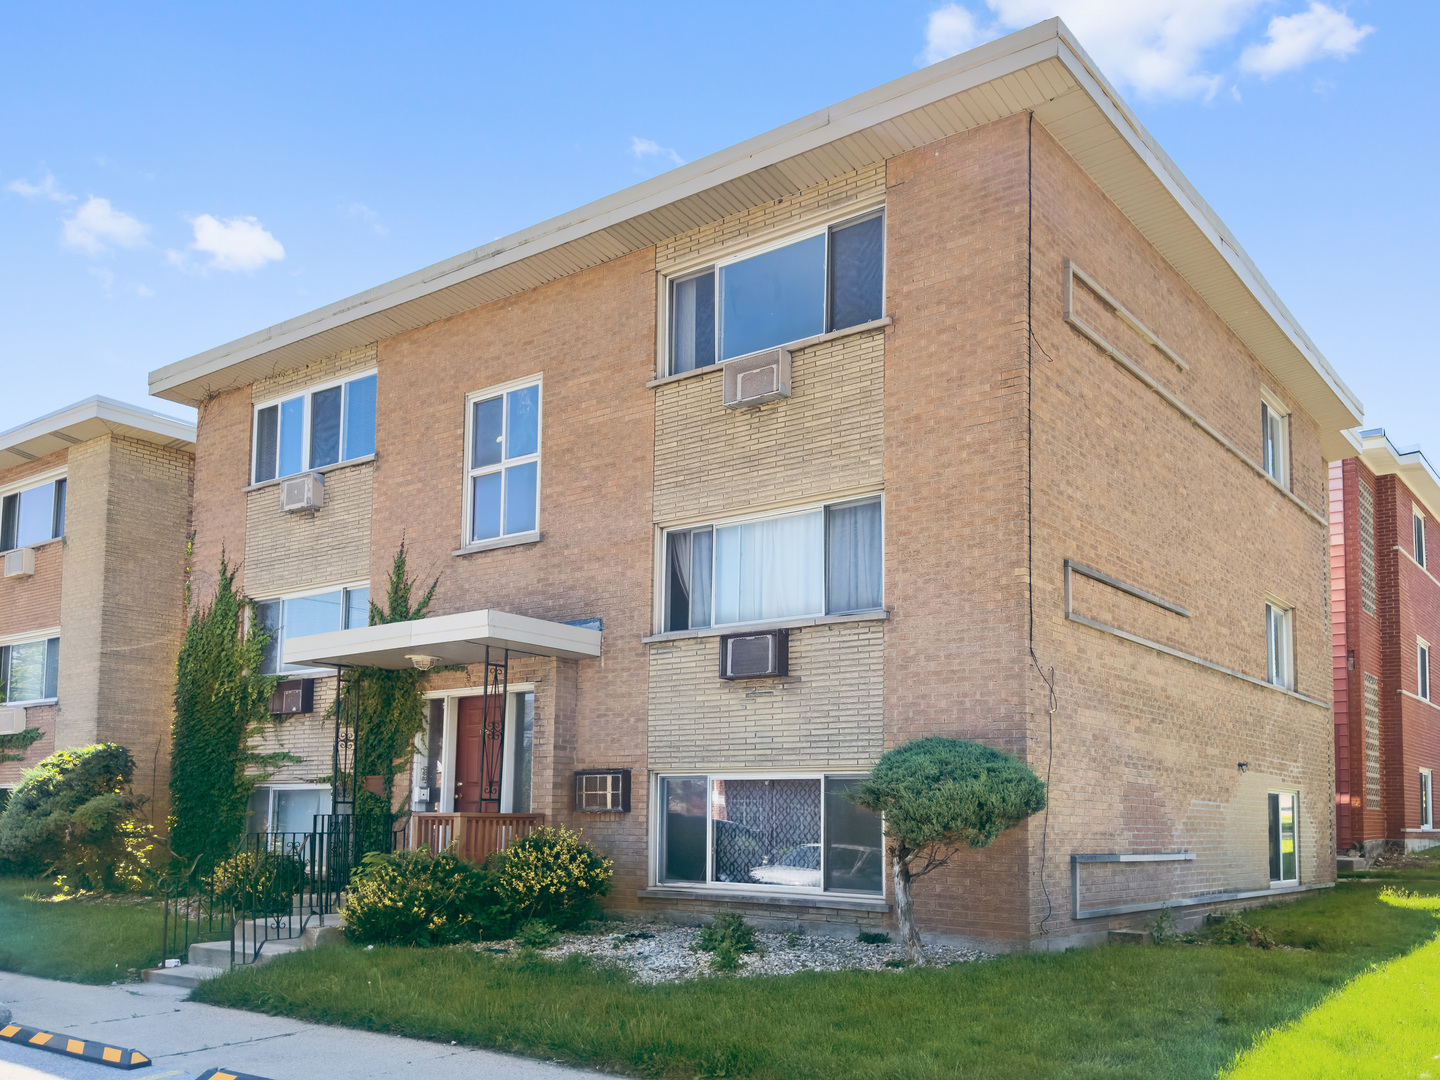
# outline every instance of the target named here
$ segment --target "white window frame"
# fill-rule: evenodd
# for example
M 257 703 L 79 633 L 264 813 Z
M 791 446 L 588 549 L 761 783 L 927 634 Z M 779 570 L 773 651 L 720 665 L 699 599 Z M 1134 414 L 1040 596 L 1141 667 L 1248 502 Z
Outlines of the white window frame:
M 888 283 L 888 213 L 884 200 L 870 205 L 847 206 L 838 213 L 790 232 L 769 237 L 753 246 L 679 267 L 662 276 L 660 294 L 659 342 L 661 359 L 656 372 L 662 377 L 680 373 L 673 372 L 674 347 L 672 326 L 674 285 L 709 272 L 715 273 L 715 362 L 695 371 L 718 370 L 728 361 L 721 358 L 722 308 L 719 275 L 722 268 L 822 235 L 875 216 L 882 217 L 882 273 L 881 278 L 882 318 Z M 832 316 L 830 309 L 831 243 L 826 239 L 822 328 L 815 336 L 843 332 L 828 330 Z M 792 343 L 777 343 L 767 348 L 782 347 Z
M 655 633 L 666 632 L 666 613 L 668 609 L 669 568 L 668 564 L 669 538 L 672 533 L 708 528 L 715 530 L 722 528 L 801 515 L 878 499 L 880 504 L 881 530 L 880 540 L 881 602 L 879 607 L 858 612 L 849 612 L 837 617 L 850 618 L 885 610 L 886 572 L 884 555 L 886 540 L 886 520 L 884 491 L 874 491 L 780 510 L 714 519 L 702 519 L 689 524 L 666 527 L 661 530 L 656 566 L 657 600 L 655 607 Z M 822 583 L 823 611 L 744 622 L 719 624 L 714 621 L 714 571 L 715 545 L 712 545 L 712 589 L 709 626 L 697 630 L 703 631 L 727 632 L 732 628 L 740 629 L 762 627 L 797 619 L 827 618 L 829 604 L 828 581 Z M 822 559 L 827 555 L 823 549 L 828 540 L 822 531 Z
M 1290 437 L 1290 411 L 1275 394 L 1262 386 L 1261 397 L 1265 412 L 1262 418 L 1261 469 L 1279 484 L 1288 490 L 1290 486 Z M 1272 415 L 1279 420 L 1280 435 L 1274 444 L 1269 468 L 1266 463 L 1266 445 L 1271 441 L 1267 422 Z
M 841 897 L 881 900 L 888 895 L 889 883 L 885 863 L 888 858 L 885 847 L 883 816 L 881 823 L 881 890 L 877 892 L 861 892 L 824 889 L 825 853 L 828 840 L 828 818 L 825 811 L 826 779 L 856 779 L 868 776 L 867 772 L 839 770 L 803 772 L 748 772 L 692 770 L 677 769 L 653 774 L 650 802 L 658 811 L 652 816 L 649 879 L 653 887 L 695 889 L 722 894 L 754 895 L 758 893 L 812 898 Z M 728 780 L 818 780 L 820 784 L 820 817 L 821 883 L 819 887 L 787 886 L 714 881 L 714 782 Z M 706 801 L 706 823 L 705 882 L 664 881 L 661 876 L 664 854 L 664 820 L 666 816 L 661 800 L 666 780 L 701 778 L 705 779 Z
M 438 801 L 441 808 L 437 813 L 454 813 L 455 766 L 456 760 L 454 749 L 457 736 L 459 699 L 485 695 L 491 692 L 484 687 L 463 687 L 453 689 L 424 692 L 422 696 L 427 703 L 434 700 L 443 700 L 442 743 L 439 759 L 441 783 Z M 504 750 L 507 759 L 502 768 L 501 806 L 514 805 L 513 773 L 509 768 L 508 754 L 513 745 L 512 736 L 518 729 L 519 710 L 516 699 L 525 694 L 536 694 L 534 682 L 509 683 L 504 691 L 511 696 L 506 705 Z M 426 731 L 417 736 L 417 749 L 412 761 L 411 788 L 412 812 L 415 804 L 414 767 L 425 768 L 427 750 L 420 741 L 428 731 L 428 717 Z M 535 792 L 532 773 L 532 800 Z
M 464 441 L 462 452 L 463 486 L 461 531 L 461 551 L 507 546 L 530 539 L 539 539 L 542 519 L 544 424 L 545 397 L 542 372 L 470 393 L 465 397 Z M 533 385 L 538 388 L 537 405 L 537 448 L 534 454 L 508 458 L 503 455 L 499 463 L 472 469 L 474 409 L 476 403 L 493 399 Z M 473 490 L 475 478 L 497 472 L 502 474 L 501 504 L 503 521 L 505 500 L 504 469 L 532 462 L 536 463 L 536 502 L 535 525 L 533 529 L 517 533 L 502 533 L 497 537 L 477 541 L 472 537 L 473 515 Z M 504 406 L 502 439 L 508 439 L 509 423 L 508 406 Z
M 1424 701 L 1431 701 L 1432 688 L 1431 683 L 1430 644 L 1423 639 L 1417 638 L 1417 696 Z
M 1268 596 L 1265 602 L 1266 682 L 1283 689 L 1293 691 L 1295 686 L 1294 608 L 1277 598 Z M 1272 612 L 1279 614 L 1283 640 L 1275 642 L 1271 630 Z
M 42 631 L 31 631 L 0 637 L 0 647 L 8 647 L 61 638 L 61 627 L 53 627 Z M 58 704 L 58 670 L 56 696 L 31 699 L 10 701 L 0 698 L 0 707 L 13 708 L 27 708 Z M 8 672 L 0 672 L 3 677 L 3 692 L 8 693 Z
M 331 792 L 331 785 L 305 782 L 285 782 L 281 781 L 259 785 L 266 789 L 266 831 L 263 835 L 275 835 L 275 830 L 271 827 L 275 821 L 275 796 L 277 791 L 302 791 L 306 790 Z M 334 813 L 332 792 L 332 804 L 330 813 Z
M 332 593 L 338 591 L 342 592 L 342 617 L 348 609 L 348 592 L 362 588 L 369 589 L 371 583 L 367 580 L 331 584 L 257 598 L 253 602 L 257 605 L 282 601 L 282 636 L 277 660 L 282 670 L 260 674 L 285 680 L 315 677 L 334 673 L 330 667 L 298 668 L 285 672 L 283 659 L 284 629 L 283 602 Z
M 1432 770 L 1425 768 L 1418 769 L 1419 775 L 1421 802 L 1421 814 L 1420 829 L 1430 831 L 1434 829 L 1433 779 Z
M 1292 798 L 1294 831 L 1295 877 L 1290 879 L 1283 878 L 1283 830 L 1279 836 L 1279 841 L 1281 845 L 1280 858 L 1281 878 L 1270 878 L 1271 888 L 1292 887 L 1300 883 L 1301 846 L 1300 825 L 1301 802 L 1299 792 L 1292 789 L 1269 789 L 1266 797 L 1267 874 L 1269 857 L 1269 835 L 1268 806 L 1270 794 Z
M 1426 551 L 1425 515 L 1417 508 L 1412 508 L 1413 515 L 1412 522 L 1412 539 L 1414 550 L 1414 560 L 1422 569 L 1427 566 Z
M 249 474 L 251 484 L 272 483 L 304 473 L 335 468 L 353 461 L 367 460 L 374 453 L 353 458 L 342 457 L 336 462 L 313 469 L 308 465 L 310 458 L 312 399 L 314 394 L 371 376 L 377 376 L 377 410 L 376 423 L 378 429 L 378 368 L 370 368 L 269 399 L 253 405 L 252 412 L 251 467 Z M 301 454 L 302 468 L 296 473 L 281 473 L 277 446 L 276 476 L 267 480 L 256 480 L 256 467 L 258 463 L 258 413 L 264 409 L 290 401 L 298 397 L 305 399 L 302 409 L 302 439 Z M 340 452 L 343 456 L 349 417 L 342 391 Z M 278 415 L 277 417 L 277 441 L 279 437 Z
M 38 544 L 28 546 L 36 548 L 63 538 L 68 530 L 68 482 L 67 467 L 64 466 L 34 474 L 6 485 L 0 485 L 0 505 L 11 495 L 20 495 L 30 490 L 60 481 L 67 481 L 67 509 L 65 528 L 59 536 L 53 536 L 49 539 Z M 53 520 L 53 500 L 52 502 L 52 522 Z M 7 550 L 0 547 L 0 551 Z

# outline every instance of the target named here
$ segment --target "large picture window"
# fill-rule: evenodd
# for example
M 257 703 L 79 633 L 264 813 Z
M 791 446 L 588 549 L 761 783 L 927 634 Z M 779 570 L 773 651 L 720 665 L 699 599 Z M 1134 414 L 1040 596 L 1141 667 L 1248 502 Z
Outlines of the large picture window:
M 6 494 L 0 502 L 0 551 L 33 546 L 63 536 L 65 527 L 66 479 L 60 478 Z
M 739 256 L 670 280 L 670 373 L 677 374 L 802 339 L 881 319 L 884 305 L 884 211 L 876 211 L 758 252 Z
M 0 646 L 0 704 L 36 704 L 55 700 L 58 695 L 59 636 Z
M 729 887 L 883 894 L 883 829 L 880 817 L 849 802 L 843 794 L 863 778 L 851 776 L 811 775 L 765 777 L 683 776 L 660 779 L 660 802 L 664 809 L 659 876 L 661 883 L 689 883 Z
M 289 638 L 366 626 L 369 622 L 369 589 L 368 584 L 256 602 L 258 622 L 269 636 L 264 652 L 261 674 L 273 675 L 312 670 L 302 666 L 282 664 L 283 644 Z
M 671 531 L 666 534 L 666 630 L 675 631 L 817 615 L 855 613 L 879 609 L 883 604 L 882 503 L 874 497 L 775 516 Z
M 485 392 L 470 397 L 468 421 L 467 543 L 473 544 L 537 531 L 541 440 L 541 384 L 537 382 Z
M 377 375 L 373 373 L 312 389 L 289 398 L 256 407 L 255 413 L 252 482 L 259 483 L 365 457 L 374 453 Z

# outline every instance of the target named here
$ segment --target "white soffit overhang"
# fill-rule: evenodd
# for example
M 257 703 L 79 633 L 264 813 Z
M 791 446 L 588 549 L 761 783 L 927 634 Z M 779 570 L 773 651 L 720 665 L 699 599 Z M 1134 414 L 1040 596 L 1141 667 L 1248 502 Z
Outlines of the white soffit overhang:
M 512 653 L 572 659 L 588 659 L 600 656 L 602 634 L 599 630 L 492 610 L 479 610 L 438 617 L 288 638 L 283 645 L 283 663 L 304 666 L 370 666 L 391 669 L 413 668 L 413 656 L 433 657 L 436 665 L 467 665 L 485 662 L 488 647 L 492 661 L 499 662 L 504 649 Z
M 1358 432 L 1356 439 L 1360 460 L 1375 475 L 1396 475 L 1422 503 L 1433 519 L 1440 520 L 1440 479 L 1418 446 L 1397 448 L 1389 439 L 1384 428 L 1377 428 Z
M 1340 457 L 1349 448 L 1341 432 L 1360 424 L 1362 407 L 1282 303 L 1232 235 L 1131 112 L 1059 19 L 1054 18 L 888 83 L 780 128 L 454 258 L 150 373 L 151 394 L 195 405 L 208 396 L 418 327 L 618 257 L 762 203 L 781 198 L 967 129 L 1030 110 L 1173 266 L 1217 312 L 1320 425 L 1326 455 Z
M 23 464 L 59 450 L 109 434 L 126 437 L 193 453 L 196 428 L 194 424 L 100 396 L 94 396 L 4 432 L 0 432 L 0 470 Z

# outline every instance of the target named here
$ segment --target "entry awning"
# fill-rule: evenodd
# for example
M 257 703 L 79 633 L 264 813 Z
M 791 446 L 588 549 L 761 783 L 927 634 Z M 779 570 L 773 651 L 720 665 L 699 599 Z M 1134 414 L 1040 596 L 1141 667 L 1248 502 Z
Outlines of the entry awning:
M 571 659 L 598 658 L 601 650 L 601 630 L 486 609 L 430 618 L 289 638 L 283 644 L 283 663 L 295 666 L 370 666 L 391 669 L 484 663 L 488 646 L 492 661 L 499 661 L 496 651 Z

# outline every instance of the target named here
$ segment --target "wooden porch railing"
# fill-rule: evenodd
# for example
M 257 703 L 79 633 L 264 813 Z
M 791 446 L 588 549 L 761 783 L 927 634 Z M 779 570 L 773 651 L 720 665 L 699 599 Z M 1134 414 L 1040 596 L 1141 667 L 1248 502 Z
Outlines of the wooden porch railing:
M 465 861 L 480 864 L 491 854 L 505 850 L 511 842 L 525 837 L 544 823 L 544 814 L 412 813 L 406 837 L 409 849 L 425 847 L 434 852 L 443 851 L 453 843 L 455 853 Z

